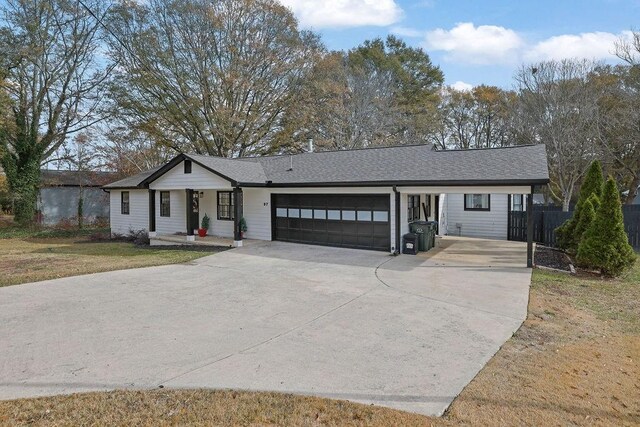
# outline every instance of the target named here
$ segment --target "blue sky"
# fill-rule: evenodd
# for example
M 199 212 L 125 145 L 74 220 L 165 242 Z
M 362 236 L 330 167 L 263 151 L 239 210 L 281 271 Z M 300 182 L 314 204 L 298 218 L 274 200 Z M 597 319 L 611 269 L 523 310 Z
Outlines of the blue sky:
M 614 41 L 620 37 L 626 37 L 631 29 L 640 28 L 640 0 L 437 0 L 279 0 L 292 9 L 304 28 L 309 28 L 321 33 L 325 44 L 332 49 L 349 49 L 367 39 L 395 34 L 400 36 L 410 45 L 423 47 L 431 57 L 433 62 L 442 68 L 447 84 L 462 88 L 484 83 L 511 88 L 513 74 L 521 64 L 550 59 L 584 58 L 618 62 L 612 54 Z

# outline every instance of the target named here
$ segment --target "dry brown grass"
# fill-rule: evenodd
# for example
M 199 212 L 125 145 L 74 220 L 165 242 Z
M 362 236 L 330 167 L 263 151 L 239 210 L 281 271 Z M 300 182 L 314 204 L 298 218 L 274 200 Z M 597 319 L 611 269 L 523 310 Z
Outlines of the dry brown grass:
M 539 271 L 534 272 L 528 317 L 524 324 L 459 396 L 443 418 L 429 418 L 388 409 L 330 400 L 270 393 L 252 393 L 225 391 L 187 390 L 119 391 L 0 402 L 0 424 L 67 425 L 303 425 L 502 425 L 506 426 L 519 425 L 640 425 L 640 262 L 633 272 L 623 279 L 604 281 Z
M 186 262 L 211 254 L 204 252 L 146 248 L 136 247 L 133 243 L 117 242 L 89 242 L 85 236 L 77 238 L 18 238 L 0 239 L 0 287 L 4 286 L 91 273 Z
M 137 391 L 126 391 L 80 394 L 69 397 L 59 397 L 24 400 L 18 405 L 0 402 L 0 423 L 8 425 L 123 425 L 153 426 L 160 425 L 256 425 L 327 426 L 360 425 L 401 426 L 424 426 L 428 419 L 422 416 L 377 407 L 325 399 L 284 394 L 201 390 L 169 391 L 156 390 L 147 392 Z
M 503 347 L 454 402 L 445 419 L 453 424 L 496 425 L 640 425 L 640 262 L 632 272 L 622 279 L 606 281 L 590 278 L 577 278 L 565 275 L 535 270 L 530 299 L 528 317 L 521 329 Z

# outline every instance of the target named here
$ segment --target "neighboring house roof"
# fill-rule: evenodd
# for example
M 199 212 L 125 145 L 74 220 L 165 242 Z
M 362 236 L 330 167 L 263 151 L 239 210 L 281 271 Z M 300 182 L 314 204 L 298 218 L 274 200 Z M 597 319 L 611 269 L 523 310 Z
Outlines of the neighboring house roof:
M 150 169 L 120 180 L 110 183 L 104 186 L 104 188 L 135 188 L 141 185 L 141 183 L 156 172 L 164 166 L 159 166 L 154 168 Z
M 113 180 L 117 176 L 114 172 L 94 171 L 57 170 L 41 170 L 41 187 L 72 187 L 76 186 L 95 187 L 101 187 Z
M 151 182 L 185 159 L 189 159 L 228 180 L 234 185 L 249 186 L 335 186 L 358 185 L 443 185 L 546 184 L 549 180 L 546 151 L 544 145 L 519 146 L 491 149 L 435 151 L 431 145 L 406 145 L 402 146 L 306 153 L 287 155 L 232 159 L 184 154 L 178 156 L 163 167 L 109 184 L 105 188 L 145 187 Z

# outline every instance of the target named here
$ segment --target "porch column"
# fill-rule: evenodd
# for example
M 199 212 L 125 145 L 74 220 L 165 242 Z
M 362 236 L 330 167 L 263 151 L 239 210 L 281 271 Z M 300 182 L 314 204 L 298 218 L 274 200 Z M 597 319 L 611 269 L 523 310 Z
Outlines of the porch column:
M 233 189 L 234 211 L 234 246 L 238 247 L 242 247 L 242 238 L 240 226 L 240 220 L 242 217 L 242 190 L 240 187 L 236 187 Z
M 193 195 L 194 189 L 186 189 L 186 219 L 187 237 L 187 241 L 194 241 L 195 237 L 193 232 L 194 226 L 192 223 Z
M 156 237 L 156 218 L 155 207 L 156 205 L 155 200 L 156 190 L 149 189 L 149 218 L 148 231 L 149 237 Z
M 526 206 L 527 214 L 527 267 L 532 268 L 534 263 L 533 262 L 533 193 L 534 189 L 532 185 L 530 193 L 527 194 L 527 202 Z

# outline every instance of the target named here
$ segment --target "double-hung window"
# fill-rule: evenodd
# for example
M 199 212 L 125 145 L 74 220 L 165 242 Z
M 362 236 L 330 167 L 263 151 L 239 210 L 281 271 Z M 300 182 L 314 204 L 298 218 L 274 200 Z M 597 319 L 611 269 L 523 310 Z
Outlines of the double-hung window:
M 407 219 L 409 222 L 419 220 L 420 218 L 420 195 L 408 195 L 408 210 Z
M 512 197 L 512 210 L 515 211 L 524 211 L 524 198 L 522 194 L 514 194 Z
M 121 194 L 121 214 L 125 215 L 129 215 L 130 211 L 130 195 L 129 191 L 122 191 Z
M 234 220 L 234 195 L 232 191 L 217 191 L 217 220 Z
M 161 191 L 160 194 L 160 216 L 163 217 L 170 217 L 170 192 L 168 191 Z
M 490 211 L 490 194 L 464 194 L 464 211 Z

